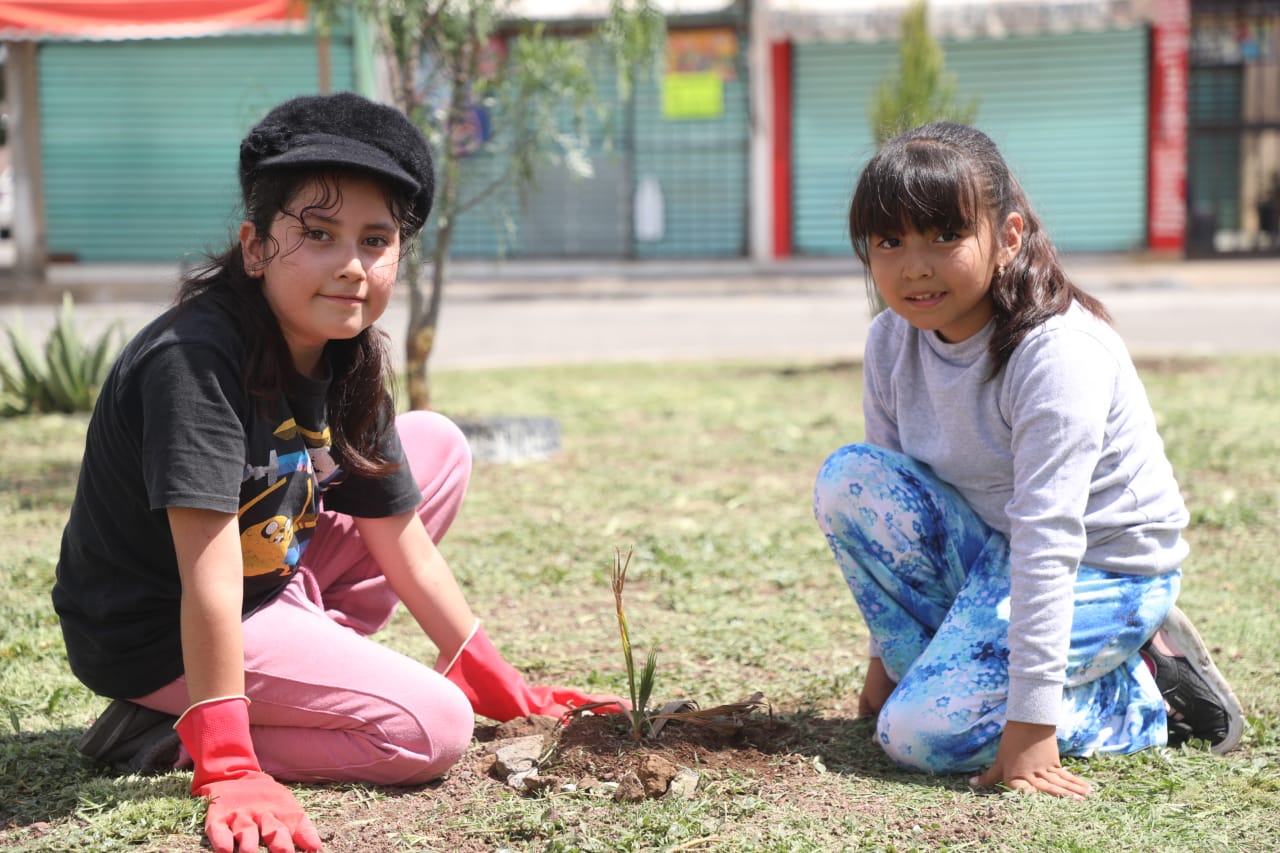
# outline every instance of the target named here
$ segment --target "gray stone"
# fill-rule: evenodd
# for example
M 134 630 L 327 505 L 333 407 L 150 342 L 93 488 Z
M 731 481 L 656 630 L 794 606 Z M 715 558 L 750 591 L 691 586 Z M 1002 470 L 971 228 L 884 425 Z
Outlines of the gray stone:
M 514 790 L 523 792 L 531 789 L 537 784 L 535 780 L 539 779 L 537 766 L 513 773 L 506 778 L 506 784 Z
M 619 780 L 618 786 L 613 795 L 614 800 L 620 802 L 642 802 L 645 798 L 645 790 L 643 784 L 634 772 L 629 772 Z
M 700 780 L 699 774 L 688 768 L 681 768 L 672 779 L 663 798 L 691 800 L 695 793 Z
M 498 745 L 494 752 L 495 759 L 494 772 L 501 778 L 507 779 L 514 774 L 525 772 L 535 767 L 537 761 L 545 749 L 544 738 L 538 735 L 531 735 L 525 737 L 517 738 Z

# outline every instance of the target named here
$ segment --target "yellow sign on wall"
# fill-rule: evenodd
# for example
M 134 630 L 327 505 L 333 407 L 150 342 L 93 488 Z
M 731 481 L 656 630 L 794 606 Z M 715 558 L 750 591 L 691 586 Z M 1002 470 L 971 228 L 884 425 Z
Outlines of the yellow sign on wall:
M 665 119 L 706 119 L 722 117 L 724 110 L 724 84 L 720 74 L 716 71 L 688 73 L 667 73 L 662 80 L 662 112 Z

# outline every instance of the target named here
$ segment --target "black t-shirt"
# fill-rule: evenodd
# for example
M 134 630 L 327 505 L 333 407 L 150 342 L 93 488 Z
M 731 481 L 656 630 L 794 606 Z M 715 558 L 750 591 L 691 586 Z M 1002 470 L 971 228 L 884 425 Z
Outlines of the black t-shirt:
M 414 509 L 421 499 L 392 423 L 384 427 L 383 452 L 400 466 L 389 477 L 365 478 L 343 471 L 331 453 L 324 403 L 328 382 L 298 378 L 285 397 L 268 405 L 243 393 L 246 349 L 232 320 L 217 307 L 196 302 L 158 317 L 128 344 L 109 373 L 89 423 L 77 490 L 63 538 L 52 602 L 60 618 L 70 666 L 79 679 L 97 693 L 114 698 L 136 698 L 162 687 L 183 673 L 179 625 L 180 579 L 166 510 L 173 506 L 238 514 L 245 574 L 244 613 L 248 614 L 276 596 L 289 581 L 313 531 L 323 495 L 323 508 L 361 517 L 385 517 Z

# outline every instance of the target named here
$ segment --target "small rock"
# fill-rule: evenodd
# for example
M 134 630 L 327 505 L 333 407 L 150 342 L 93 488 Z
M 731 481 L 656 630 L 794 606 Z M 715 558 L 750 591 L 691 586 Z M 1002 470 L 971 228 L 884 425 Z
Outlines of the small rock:
M 562 785 L 562 778 L 556 775 L 540 776 L 535 773 L 523 778 L 523 785 L 525 790 L 534 793 L 544 791 L 555 791 L 560 789 Z
M 651 754 L 643 757 L 637 769 L 636 774 L 641 782 L 646 796 L 651 798 L 660 796 L 666 792 L 672 780 L 676 776 L 678 769 L 673 763 L 659 755 Z
M 504 779 L 516 774 L 533 768 L 545 749 L 544 738 L 538 735 L 531 735 L 500 743 L 493 752 L 495 757 L 494 772 Z
M 598 779 L 589 775 L 580 778 L 577 783 L 578 790 L 588 791 L 600 787 L 601 783 Z
M 473 769 L 476 775 L 481 776 L 487 776 L 493 771 L 496 761 L 496 756 L 490 752 L 481 756 L 474 762 Z
M 535 767 L 531 767 L 511 774 L 506 778 L 506 784 L 515 790 L 523 792 L 529 789 L 529 783 L 538 776 L 538 769 Z
M 676 773 L 663 797 L 670 799 L 692 799 L 699 783 L 700 778 L 698 773 L 688 768 L 682 768 Z
M 642 802 L 645 798 L 645 787 L 635 772 L 628 772 L 619 780 L 617 788 L 614 792 L 613 799 L 619 802 Z

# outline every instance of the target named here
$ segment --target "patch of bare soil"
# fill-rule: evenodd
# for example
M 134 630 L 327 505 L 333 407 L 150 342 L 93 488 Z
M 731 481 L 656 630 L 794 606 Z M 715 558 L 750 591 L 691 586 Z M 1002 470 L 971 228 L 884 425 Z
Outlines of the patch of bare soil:
M 781 715 L 758 711 L 739 719 L 731 732 L 675 721 L 668 722 L 659 737 L 635 742 L 622 716 L 582 717 L 562 729 L 547 717 L 479 727 L 471 749 L 444 780 L 418 789 L 379 789 L 376 802 L 339 790 L 327 810 L 314 812 L 329 853 L 378 853 L 408 850 L 490 853 L 516 849 L 559 849 L 551 841 L 566 839 L 566 820 L 589 838 L 608 838 L 622 810 L 645 799 L 685 797 L 726 800 L 748 793 L 828 829 L 835 850 L 852 817 L 862 829 L 909 840 L 908 849 L 944 849 L 959 842 L 995 845 L 1009 831 L 1008 818 L 997 799 L 958 809 L 924 801 L 907 806 L 898 796 L 881 794 L 882 783 L 903 781 L 967 791 L 963 778 L 923 777 L 898 770 L 872 742 L 870 720 L 799 712 Z M 513 785 L 508 770 L 499 768 L 498 752 L 533 735 L 545 738 L 546 749 L 538 752 L 537 773 L 528 781 Z M 760 827 L 744 821 L 734 836 L 739 841 L 767 832 L 770 815 L 765 811 Z M 851 775 L 866 782 L 861 795 L 851 796 L 846 782 Z
M 584 778 L 594 778 L 604 782 L 619 782 L 630 773 L 637 773 L 648 760 L 658 757 L 678 767 L 696 768 L 714 776 L 723 771 L 742 773 L 785 773 L 785 767 L 780 767 L 779 746 L 786 741 L 790 726 L 780 720 L 762 716 L 749 719 L 739 727 L 727 732 L 700 725 L 671 721 L 656 739 L 634 740 L 625 721 L 617 717 L 600 716 L 580 719 L 561 732 L 555 751 L 544 772 L 568 781 Z
M 618 715 L 584 716 L 566 727 L 557 727 L 553 719 L 536 717 L 496 726 L 478 726 L 474 745 L 444 780 L 416 789 L 378 789 L 383 798 L 373 803 L 354 803 L 347 795 L 316 816 L 329 853 L 405 849 L 405 839 L 419 836 L 426 850 L 489 851 L 504 848 L 503 839 L 469 831 L 466 816 L 489 810 L 508 797 L 537 797 L 572 792 L 577 796 L 616 801 L 662 797 L 697 797 L 705 786 L 729 778 L 751 777 L 766 780 L 770 790 L 792 790 L 806 796 L 820 773 L 812 757 L 793 751 L 805 734 L 793 723 L 765 714 L 753 714 L 730 732 L 671 720 L 656 738 L 634 741 L 626 721 Z M 504 747 L 537 735 L 546 743 L 535 775 L 522 785 L 514 785 L 495 757 Z M 508 841 L 520 837 L 528 828 L 513 824 Z M 639 790 L 628 791 L 628 780 L 639 781 Z M 821 798 L 813 799 L 816 812 L 823 809 Z
M 298 786 L 301 798 L 320 831 L 327 853 L 401 853 L 405 850 L 490 853 L 506 849 L 541 850 L 581 832 L 586 838 L 607 839 L 636 802 L 661 797 L 726 802 L 748 794 L 836 833 L 855 815 L 858 826 L 872 827 L 890 837 L 907 837 L 915 849 L 943 848 L 959 840 L 997 839 L 1008 827 L 997 802 L 978 803 L 975 808 L 951 809 L 933 802 L 906 808 L 897 796 L 878 795 L 880 783 L 905 778 L 870 740 L 871 721 L 801 712 L 777 715 L 766 708 L 733 718 L 734 725 L 723 730 L 670 719 L 658 737 L 635 742 L 625 719 L 617 715 L 580 718 L 562 728 L 551 717 L 478 727 L 472 747 L 442 781 L 414 788 L 371 787 L 362 785 Z M 138 846 L 144 853 L 196 853 L 207 848 L 197 832 Z M 0 829 L 0 847 L 37 848 L 48 823 Z M 766 809 L 734 829 L 739 841 L 767 831 L 772 814 Z M 499 755 L 518 767 L 523 753 L 538 770 L 528 781 L 512 784 L 512 767 L 499 768 Z M 850 796 L 847 781 L 851 775 L 865 781 L 860 795 Z M 510 748 L 532 737 L 538 745 L 521 753 Z M 933 780 L 932 784 L 964 789 L 963 781 Z

